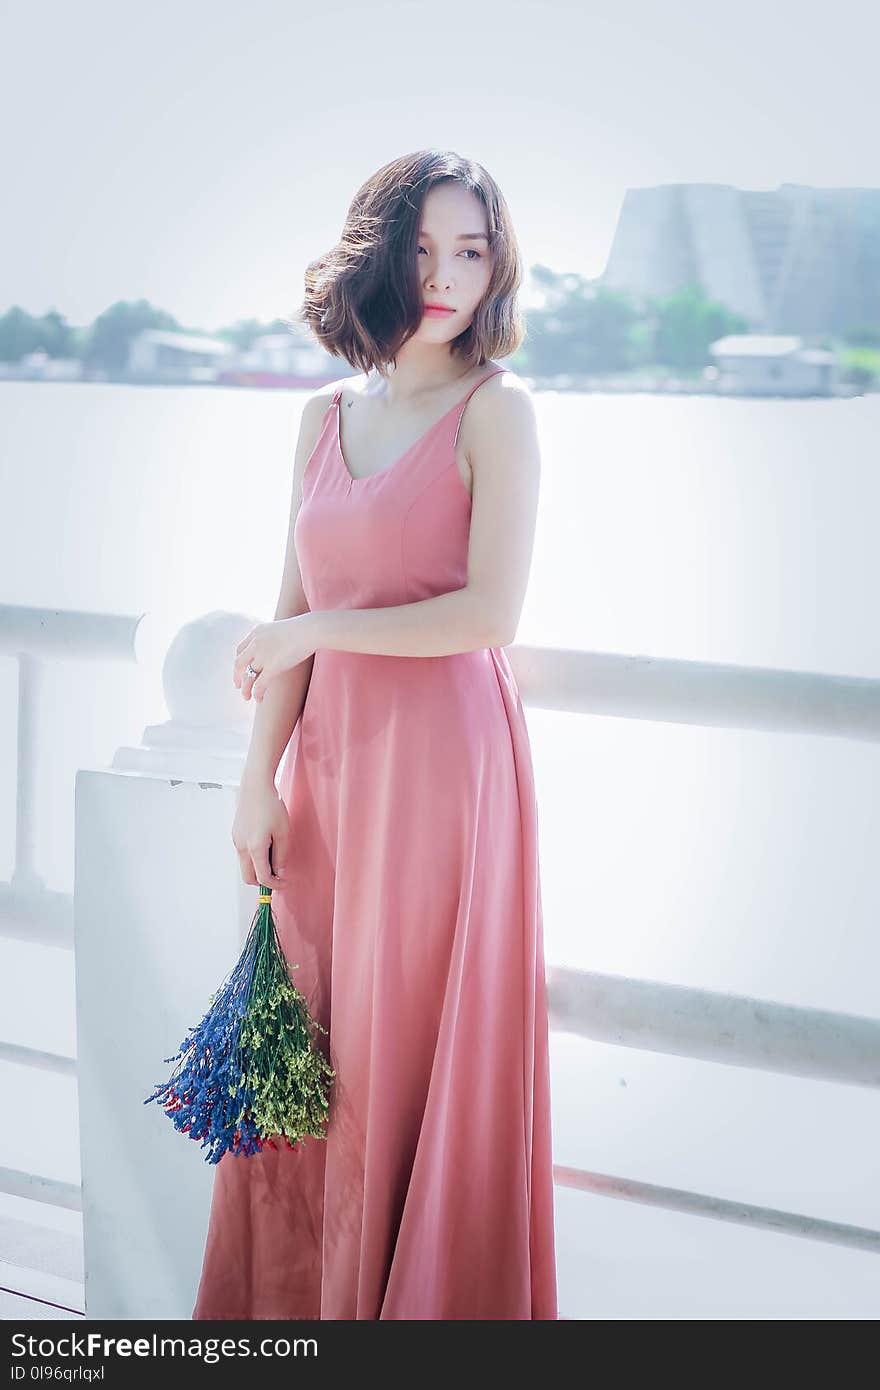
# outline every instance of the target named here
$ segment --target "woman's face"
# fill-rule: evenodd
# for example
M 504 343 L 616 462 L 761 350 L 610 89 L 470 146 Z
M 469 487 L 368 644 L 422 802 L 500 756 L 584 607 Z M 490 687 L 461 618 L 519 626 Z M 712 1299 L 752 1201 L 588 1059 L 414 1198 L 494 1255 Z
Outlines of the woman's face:
M 423 204 L 416 251 L 424 308 L 437 304 L 450 308 L 455 312 L 440 314 L 425 313 L 417 333 L 420 338 L 436 342 L 450 341 L 467 329 L 490 281 L 492 265 L 488 242 L 488 221 L 486 211 L 480 199 L 457 181 L 449 181 L 436 186 L 429 191 Z

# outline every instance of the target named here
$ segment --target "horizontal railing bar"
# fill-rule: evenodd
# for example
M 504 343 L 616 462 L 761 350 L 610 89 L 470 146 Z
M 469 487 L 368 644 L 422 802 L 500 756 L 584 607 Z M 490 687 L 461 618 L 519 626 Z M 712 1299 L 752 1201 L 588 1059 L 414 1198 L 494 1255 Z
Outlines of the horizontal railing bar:
M 880 1253 L 880 1231 L 716 1196 L 554 1164 L 553 1177 L 555 1185 L 641 1203 L 655 1207 L 772 1231 L 785 1235 L 811 1239 L 873 1253 Z M 82 1210 L 82 1192 L 80 1186 L 12 1169 L 0 1168 L 0 1192 L 72 1210 Z
M 143 615 L 125 615 L 105 612 L 0 604 L 0 653 L 82 661 L 89 660 L 136 660 L 136 634 Z
M 659 982 L 550 966 L 547 970 L 549 1029 L 609 1044 L 799 1077 L 871 1087 L 880 1086 L 880 1019 Z M 0 1041 L 0 1060 L 76 1076 L 77 1059 Z
M 665 983 L 548 965 L 547 972 L 550 1028 L 603 1042 L 699 1060 L 870 1087 L 880 1086 L 880 1019 Z
M 561 711 L 681 723 L 691 725 L 832 736 L 871 742 L 880 740 L 880 679 L 799 670 L 569 649 L 512 645 L 507 652 L 524 705 Z
M 0 1040 L 0 1061 L 74 1077 L 78 1074 L 78 1063 L 75 1057 L 42 1051 L 6 1041 Z
M 574 713 L 590 713 L 706 726 L 826 735 L 866 741 L 880 741 L 880 679 L 793 669 L 526 645 L 513 643 L 507 650 L 524 704 Z M 147 615 L 129 615 L 0 604 L 0 652 L 86 660 L 137 660 L 137 643 L 146 642 L 155 620 L 148 620 L 140 637 L 137 630 Z
M 0 1192 L 54 1206 L 76 1211 L 82 1211 L 82 1191 L 79 1185 L 0 1166 Z
M 656 1207 L 773 1231 L 780 1234 L 805 1238 L 880 1255 L 880 1231 L 720 1197 L 553 1164 L 553 1174 L 556 1185 L 646 1204 Z

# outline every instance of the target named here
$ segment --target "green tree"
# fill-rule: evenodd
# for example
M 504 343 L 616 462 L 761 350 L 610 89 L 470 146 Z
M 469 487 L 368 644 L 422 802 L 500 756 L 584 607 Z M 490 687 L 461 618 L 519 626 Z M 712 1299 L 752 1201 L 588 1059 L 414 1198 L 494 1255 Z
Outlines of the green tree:
M 0 318 L 0 360 L 8 362 L 17 362 L 26 354 L 36 350 L 42 346 L 40 329 L 40 320 L 34 317 L 18 306 L 11 306 Z
M 130 341 L 142 330 L 153 328 L 179 331 L 179 324 L 173 316 L 152 306 L 147 300 L 142 299 L 135 302 L 119 301 L 108 308 L 93 322 L 84 355 L 87 365 L 115 371 L 123 370 L 127 364 Z
M 531 271 L 533 283 L 544 292 L 544 305 L 528 312 L 528 338 L 522 350 L 525 368 L 535 375 L 586 374 L 625 369 L 630 365 L 632 355 L 631 334 L 639 314 L 629 294 L 611 289 L 577 274 L 556 272 L 538 264 Z
M 75 356 L 75 338 L 74 331 L 61 314 L 53 309 L 46 313 L 40 321 L 41 331 L 41 345 L 50 357 L 63 358 Z
M 66 357 L 75 355 L 74 331 L 58 311 L 52 310 L 43 316 L 34 316 L 17 306 L 12 306 L 0 319 L 0 360 L 11 362 L 18 361 L 28 353 L 43 350 L 51 357 Z
M 649 300 L 648 314 L 654 319 L 653 354 L 655 362 L 686 369 L 695 369 L 711 363 L 709 345 L 718 338 L 733 333 L 749 331 L 747 321 L 718 302 L 709 299 L 701 285 L 689 282 L 667 296 Z

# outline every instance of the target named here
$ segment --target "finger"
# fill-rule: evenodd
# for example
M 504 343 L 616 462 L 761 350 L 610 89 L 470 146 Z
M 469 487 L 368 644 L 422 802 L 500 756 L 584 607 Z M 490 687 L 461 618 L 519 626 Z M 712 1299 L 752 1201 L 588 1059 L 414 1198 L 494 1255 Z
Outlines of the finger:
M 245 652 L 240 659 L 236 669 L 237 679 L 235 683 L 239 686 L 245 699 L 249 698 L 255 677 L 250 675 L 247 671 L 248 664 L 252 664 L 258 675 L 260 674 L 260 666 L 254 649 L 249 652 Z
M 269 858 L 270 868 L 276 879 L 283 882 L 286 855 L 287 835 L 281 832 L 277 832 L 272 837 L 269 849 Z
M 253 631 L 246 640 L 239 645 L 233 667 L 233 680 L 237 686 L 241 684 L 245 668 L 249 662 L 253 662 L 255 669 L 259 669 L 259 663 L 256 659 L 257 653 L 257 646 L 256 635 Z
M 256 885 L 257 881 L 253 864 L 250 854 L 245 851 L 238 851 L 240 863 L 240 869 L 243 882 L 252 885 Z
M 252 697 L 259 685 L 259 699 L 265 692 L 266 687 L 273 677 L 274 669 L 271 663 L 255 658 L 252 663 L 257 673 L 255 677 L 248 677 L 249 683 L 249 693 Z
M 269 860 L 269 845 L 261 850 L 255 852 L 253 856 L 254 865 L 258 875 L 258 881 L 267 886 L 280 886 L 280 880 L 273 872 Z
M 286 859 L 287 837 L 280 835 L 274 836 L 270 849 L 270 863 L 275 875 L 281 880 L 284 876 L 284 871 Z
M 250 655 L 249 650 L 245 649 L 237 658 L 233 666 L 233 682 L 235 686 L 240 688 L 242 681 L 244 671 L 250 659 Z
M 259 674 L 257 678 L 252 682 L 251 693 L 258 702 L 262 700 L 266 689 L 272 677 L 272 672 L 265 667 Z

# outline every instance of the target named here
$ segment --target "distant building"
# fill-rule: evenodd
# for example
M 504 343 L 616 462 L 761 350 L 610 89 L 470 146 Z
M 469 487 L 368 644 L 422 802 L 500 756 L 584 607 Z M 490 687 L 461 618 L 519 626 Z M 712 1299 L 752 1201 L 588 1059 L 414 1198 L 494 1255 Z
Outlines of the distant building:
M 627 190 L 608 262 L 601 279 L 606 287 L 630 290 L 638 297 L 667 295 L 690 281 L 701 284 L 709 296 L 743 317 L 754 332 L 819 335 L 864 326 L 880 327 L 880 188 L 821 188 L 785 183 L 776 191 L 752 191 L 719 184 L 679 184 Z
M 166 330 L 142 330 L 129 344 L 128 369 L 132 374 L 156 379 L 181 380 L 212 380 L 220 367 L 235 354 L 235 346 L 221 339 Z
M 348 373 L 348 367 L 340 371 L 340 364 L 322 349 L 310 333 L 298 330 L 259 335 L 247 348 L 239 348 L 226 340 L 200 335 L 152 329 L 142 331 L 129 344 L 128 373 L 146 381 L 169 382 L 207 382 L 223 385 L 304 389 L 319 387 Z
M 714 359 L 717 372 L 716 386 L 719 394 L 774 395 L 800 396 L 833 394 L 838 384 L 838 370 L 834 353 L 825 350 L 806 348 L 799 336 L 769 335 L 728 335 L 711 343 L 709 351 Z
M 294 330 L 260 335 L 246 348 L 237 353 L 218 375 L 219 384 L 264 387 L 286 387 L 296 389 L 310 389 L 319 387 L 348 373 L 348 364 L 333 358 L 320 345 L 307 329 L 297 326 Z
M 313 337 L 303 335 L 295 336 L 288 331 L 262 335 L 254 340 L 250 347 L 238 355 L 237 364 L 241 368 L 302 375 L 319 375 L 327 372 L 328 365 L 333 365 L 334 361 L 320 346 Z M 339 375 L 339 368 L 334 366 L 335 375 Z
M 76 358 L 53 357 L 41 348 L 22 356 L 17 363 L 0 363 L 0 376 L 7 378 L 58 381 L 76 381 L 82 377 L 82 362 Z

